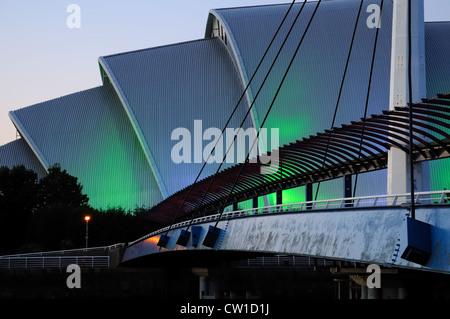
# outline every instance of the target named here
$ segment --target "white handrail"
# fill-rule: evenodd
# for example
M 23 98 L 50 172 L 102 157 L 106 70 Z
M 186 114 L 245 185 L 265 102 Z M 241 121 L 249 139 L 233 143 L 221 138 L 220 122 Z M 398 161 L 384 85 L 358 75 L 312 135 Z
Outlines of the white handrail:
M 231 219 L 256 215 L 276 214 L 289 212 L 310 211 L 320 210 L 343 209 L 366 207 L 398 206 L 410 202 L 410 192 L 404 194 L 382 195 L 367 196 L 344 198 L 322 200 L 283 204 L 266 206 L 223 213 L 220 220 Z M 427 204 L 441 204 L 450 202 L 450 190 L 439 191 L 415 192 L 415 203 L 420 204 L 417 200 L 428 201 L 434 200 L 438 202 L 431 202 Z M 172 225 L 171 227 L 167 226 L 142 237 L 127 244 L 131 245 L 164 232 L 186 226 L 187 222 L 186 221 Z M 220 214 L 216 214 L 198 218 L 192 221 L 192 225 L 208 221 L 215 221 L 219 218 Z M 432 195 L 440 195 L 435 197 Z

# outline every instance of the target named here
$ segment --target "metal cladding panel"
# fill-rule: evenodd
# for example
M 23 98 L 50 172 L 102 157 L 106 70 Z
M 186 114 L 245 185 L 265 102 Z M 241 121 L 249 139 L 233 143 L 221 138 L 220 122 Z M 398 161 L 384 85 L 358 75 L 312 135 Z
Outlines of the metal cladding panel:
M 45 168 L 41 164 L 37 158 L 24 139 L 19 139 L 4 145 L 0 147 L 0 166 L 5 166 L 11 168 L 20 165 L 24 165 L 27 169 L 31 169 L 37 173 L 39 177 L 45 176 L 46 172 Z
M 83 191 L 90 197 L 90 205 L 97 208 L 118 207 L 131 208 L 143 206 L 149 207 L 160 201 L 161 197 L 149 166 L 127 117 L 111 84 L 62 97 L 12 112 L 14 117 L 19 119 L 36 146 L 50 165 L 57 163 L 70 174 L 78 177 L 79 181 L 83 186 Z
M 215 38 L 189 42 L 109 56 L 101 58 L 103 64 L 114 77 L 115 85 L 120 88 L 122 98 L 133 113 L 138 128 L 142 133 L 155 162 L 155 169 L 160 175 L 169 195 L 193 183 L 204 163 L 203 150 L 212 141 L 208 140 L 203 141 L 195 136 L 194 127 L 194 120 L 201 120 L 201 134 L 211 127 L 222 130 L 227 120 L 242 94 L 243 88 L 231 58 L 225 46 L 220 39 Z M 171 140 L 172 132 L 178 128 L 186 128 L 191 136 L 187 147 L 191 152 L 190 163 L 176 164 L 171 155 L 172 149 L 181 139 Z M 228 127 L 235 129 L 239 127 L 248 108 L 244 98 Z M 217 170 L 219 163 L 207 164 L 201 178 L 211 175 Z M 249 115 L 244 125 L 244 129 L 248 128 L 251 122 Z M 222 169 L 236 163 L 236 156 L 233 163 L 224 163 Z M 200 154 L 200 163 L 194 159 Z
M 359 7 L 360 1 L 342 0 L 344 1 L 323 1 L 320 5 L 264 126 L 270 128 L 280 128 L 280 146 L 331 127 L 334 112 L 352 38 L 353 30 Z M 215 10 L 210 12 L 224 22 L 241 55 L 242 67 L 250 78 L 290 5 L 277 5 L 244 8 Z M 359 21 L 351 58 L 334 126 L 338 126 L 363 117 L 365 108 L 376 30 L 368 28 L 366 21 L 369 15 L 366 11 L 367 4 L 363 8 Z M 389 108 L 389 92 L 392 10 L 392 1 L 384 1 L 373 74 L 367 112 L 367 117 Z M 255 102 L 257 117 L 261 124 L 271 102 L 318 2 L 307 2 L 271 73 Z M 293 8 L 260 69 L 251 85 L 253 96 L 257 95 L 264 78 L 302 4 L 296 4 Z M 373 184 L 385 189 L 386 179 L 386 171 L 371 173 Z M 341 188 L 330 188 L 331 193 L 326 197 L 341 196 Z M 380 4 L 380 1 L 370 2 Z
M 359 1 L 322 1 L 302 44 L 266 123 L 266 127 L 280 127 L 281 145 L 330 127 L 345 66 L 359 7 Z M 241 53 L 243 65 L 248 75 L 252 75 L 258 63 L 289 6 L 286 5 L 216 10 L 227 23 Z M 366 21 L 368 15 L 364 10 L 361 15 L 346 79 L 335 125 L 347 123 L 351 120 L 359 120 L 364 113 L 376 29 L 367 28 Z M 368 110 L 368 114 L 379 113 L 389 105 L 390 56 L 392 7 L 391 1 L 384 1 L 381 26 L 379 36 Z M 305 30 L 307 24 L 316 6 L 316 2 L 307 2 L 275 65 L 274 69 L 256 101 L 258 117 L 261 122 L 266 113 L 286 69 Z M 295 4 L 266 59 L 251 86 L 254 96 L 260 87 L 263 79 L 302 4 Z
M 450 22 L 430 22 L 425 24 L 425 35 L 426 57 L 427 92 L 427 96 L 430 97 L 434 96 L 438 93 L 445 93 L 450 90 L 450 62 L 450 44 L 448 40 L 450 36 Z
M 450 90 L 450 44 L 448 40 L 450 36 L 450 22 L 431 22 L 425 24 L 426 67 L 427 85 L 427 97 L 434 96 L 439 93 L 445 93 Z M 450 189 L 450 158 L 428 162 L 430 181 L 430 190 L 435 190 Z M 443 129 L 450 134 L 449 130 L 439 126 L 439 128 Z

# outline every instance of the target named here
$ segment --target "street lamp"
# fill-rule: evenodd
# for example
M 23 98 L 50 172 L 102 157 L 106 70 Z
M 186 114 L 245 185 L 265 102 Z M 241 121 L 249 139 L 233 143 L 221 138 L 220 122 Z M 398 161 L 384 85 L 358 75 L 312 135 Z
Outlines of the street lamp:
M 86 215 L 84 219 L 85 219 L 86 223 L 86 234 L 85 238 L 86 242 L 86 250 L 88 247 L 88 223 L 91 217 L 88 215 Z

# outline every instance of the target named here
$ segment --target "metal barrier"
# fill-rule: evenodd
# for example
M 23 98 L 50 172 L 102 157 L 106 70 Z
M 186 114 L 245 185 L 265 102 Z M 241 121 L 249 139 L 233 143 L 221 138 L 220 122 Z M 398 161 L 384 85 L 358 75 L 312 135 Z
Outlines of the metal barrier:
M 18 254 L 0 256 L 0 269 L 66 269 L 69 264 L 77 264 L 81 269 L 94 268 L 110 268 L 110 261 L 109 250 L 120 248 L 126 244 L 122 243 L 119 243 L 114 245 L 88 248 L 65 250 Z
M 235 211 L 223 213 L 220 219 L 224 220 L 261 215 L 287 213 L 310 212 L 320 210 L 336 210 L 375 207 L 408 206 L 411 202 L 411 196 L 408 192 L 408 194 L 384 195 L 369 196 L 346 198 L 312 201 L 305 202 L 284 204 L 261 207 Z M 416 205 L 429 205 L 450 203 L 450 190 L 444 190 L 442 191 L 420 192 L 415 192 L 415 201 Z M 127 244 L 132 245 L 138 242 L 173 229 L 181 228 L 186 226 L 215 221 L 219 220 L 220 214 L 215 214 L 197 218 L 192 221 L 185 221 L 157 230 L 134 241 Z
M 307 268 L 316 266 L 321 267 L 334 266 L 335 264 L 333 261 L 303 256 L 285 255 L 276 255 L 272 256 L 262 256 L 251 258 L 247 260 L 247 266 L 251 266 L 253 267 L 257 266 L 262 267 L 288 267 Z
M 0 256 L 0 260 L 5 258 L 22 257 L 34 257 L 55 256 L 59 256 L 63 255 L 68 256 L 95 256 L 108 255 L 108 250 L 119 248 L 124 246 L 124 243 L 119 243 L 113 245 L 97 247 L 76 249 L 67 250 L 51 251 L 42 252 L 28 253 L 9 255 Z
M 94 268 L 109 268 L 110 264 L 110 256 L 68 256 L 66 257 L 6 257 L 0 259 L 0 269 L 66 269 L 68 265 L 75 264 L 79 266 L 83 269 Z

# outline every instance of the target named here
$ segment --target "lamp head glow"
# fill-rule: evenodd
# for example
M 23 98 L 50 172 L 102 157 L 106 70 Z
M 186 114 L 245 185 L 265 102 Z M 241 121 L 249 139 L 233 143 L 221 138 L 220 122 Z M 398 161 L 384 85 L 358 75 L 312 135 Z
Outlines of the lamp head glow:
M 89 216 L 85 216 L 85 218 L 84 218 L 87 223 L 89 221 L 91 217 Z

